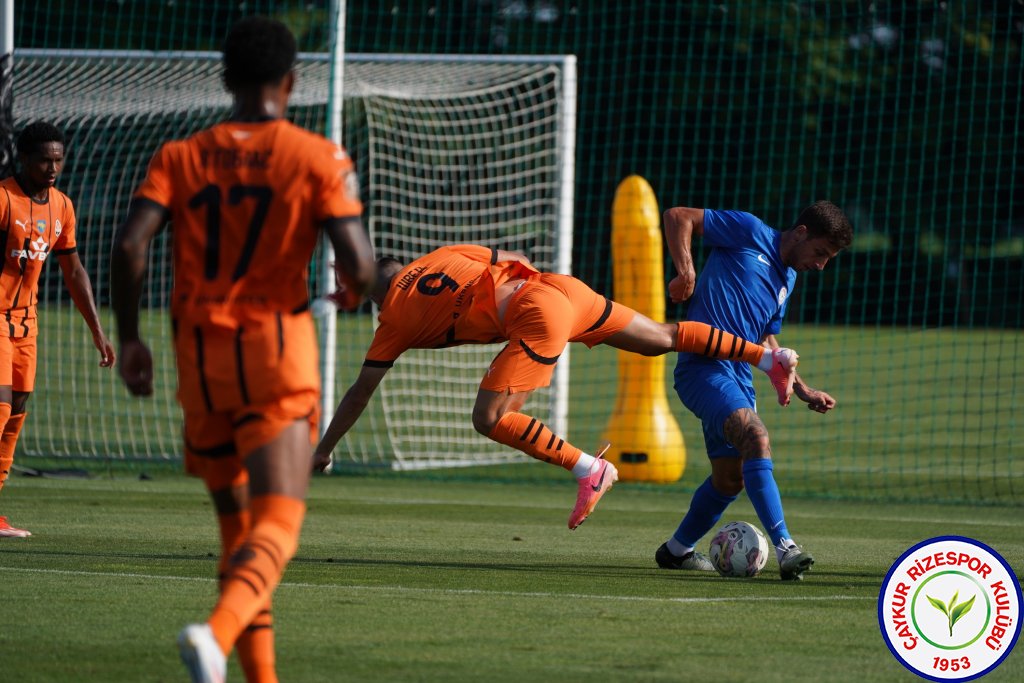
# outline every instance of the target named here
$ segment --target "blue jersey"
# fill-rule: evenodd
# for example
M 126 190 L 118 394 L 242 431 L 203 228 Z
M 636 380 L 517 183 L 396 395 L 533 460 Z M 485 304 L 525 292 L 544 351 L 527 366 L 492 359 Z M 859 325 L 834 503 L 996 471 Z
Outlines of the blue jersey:
M 782 264 L 779 245 L 781 233 L 749 213 L 738 211 L 719 211 L 706 209 L 704 213 L 703 243 L 713 249 L 699 276 L 689 305 L 687 319 L 704 322 L 750 341 L 759 342 L 768 334 L 778 334 L 796 281 L 796 271 Z M 687 353 L 680 353 L 675 372 L 677 381 L 689 363 L 716 363 L 722 365 L 722 370 L 735 373 L 739 379 L 752 386 L 752 374 L 749 364 L 713 360 Z

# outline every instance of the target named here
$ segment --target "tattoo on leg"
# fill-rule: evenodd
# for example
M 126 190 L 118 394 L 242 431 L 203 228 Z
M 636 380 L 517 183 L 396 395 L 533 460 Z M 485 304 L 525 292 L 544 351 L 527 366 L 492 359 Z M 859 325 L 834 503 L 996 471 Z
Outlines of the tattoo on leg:
M 727 440 L 737 449 L 744 460 L 752 458 L 771 458 L 769 437 L 766 427 L 755 412 L 749 409 L 739 409 L 731 414 L 726 420 L 724 426 L 724 432 Z

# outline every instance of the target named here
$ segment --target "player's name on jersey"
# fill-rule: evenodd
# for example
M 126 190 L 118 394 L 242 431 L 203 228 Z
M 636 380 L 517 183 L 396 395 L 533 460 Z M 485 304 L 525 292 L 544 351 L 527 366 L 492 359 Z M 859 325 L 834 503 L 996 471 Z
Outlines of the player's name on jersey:
M 403 276 L 395 285 L 400 290 L 405 290 L 426 270 L 426 266 L 421 266 L 414 268 Z
M 229 169 L 245 168 L 262 169 L 267 169 L 272 150 L 268 149 L 254 150 L 243 150 L 223 148 L 201 149 L 201 162 L 204 167 L 215 167 Z

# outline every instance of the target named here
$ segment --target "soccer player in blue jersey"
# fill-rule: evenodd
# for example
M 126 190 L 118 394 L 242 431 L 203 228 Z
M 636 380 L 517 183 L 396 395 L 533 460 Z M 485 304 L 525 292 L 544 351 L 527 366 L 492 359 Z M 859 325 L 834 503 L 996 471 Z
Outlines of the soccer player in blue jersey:
M 780 348 L 776 339 L 799 273 L 822 268 L 852 241 L 852 225 L 840 208 L 828 201 L 818 201 L 802 211 L 792 228 L 780 233 L 749 212 L 677 207 L 664 212 L 664 231 L 677 274 L 668 287 L 672 302 L 690 300 L 688 320 L 704 322 L 742 338 L 761 341 L 771 349 Z M 656 552 L 655 559 L 660 568 L 715 571 L 709 560 L 694 549 L 700 538 L 713 528 L 744 487 L 775 548 L 782 580 L 800 580 L 815 560 L 794 542 L 785 522 L 779 489 L 774 478 L 768 431 L 757 413 L 750 367 L 680 352 L 675 370 L 675 390 L 685 406 L 701 420 L 712 473 L 694 493 L 689 509 L 675 533 Z M 808 385 L 794 372 L 792 391 L 813 410 L 825 414 L 837 404 L 833 397 Z M 699 236 L 712 251 L 697 279 L 691 251 L 691 237 Z M 788 392 L 778 392 L 781 405 L 789 404 Z

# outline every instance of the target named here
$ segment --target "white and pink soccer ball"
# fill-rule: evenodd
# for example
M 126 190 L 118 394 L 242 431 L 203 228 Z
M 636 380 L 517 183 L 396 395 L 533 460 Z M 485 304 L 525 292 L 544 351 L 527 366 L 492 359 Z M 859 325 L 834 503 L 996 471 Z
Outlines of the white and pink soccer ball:
M 712 538 L 709 551 L 710 560 L 720 575 L 727 577 L 756 577 L 767 563 L 769 546 L 765 537 L 758 528 L 746 522 L 730 522 L 720 528 Z

